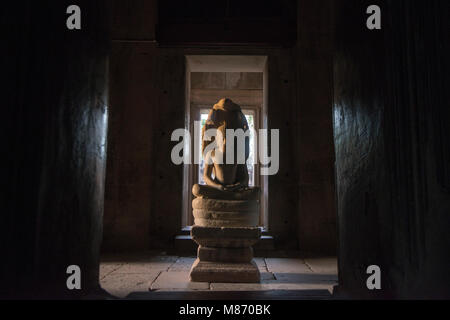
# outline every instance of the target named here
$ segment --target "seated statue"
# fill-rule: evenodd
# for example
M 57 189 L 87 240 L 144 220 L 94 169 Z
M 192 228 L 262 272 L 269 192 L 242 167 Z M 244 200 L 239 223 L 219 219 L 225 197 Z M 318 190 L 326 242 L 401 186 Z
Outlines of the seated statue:
M 226 163 L 226 129 L 243 129 L 245 133 L 249 127 L 246 119 L 241 110 L 240 106 L 234 103 L 229 99 L 221 99 L 211 110 L 202 131 L 202 155 L 206 148 L 213 140 L 209 141 L 204 139 L 205 131 L 211 129 L 215 129 L 218 131 L 215 138 L 217 147 L 213 150 L 205 155 L 205 164 L 203 177 L 206 185 L 195 184 L 192 189 L 193 195 L 199 198 L 227 200 L 258 200 L 259 196 L 259 187 L 248 187 L 249 177 L 246 164 L 237 164 L 237 143 L 234 144 L 234 160 L 232 164 Z M 245 138 L 245 161 L 247 161 L 249 154 L 249 139 L 247 135 Z M 220 155 L 222 161 L 217 160 Z
M 198 256 L 192 267 L 190 274 L 191 281 L 208 282 L 260 282 L 260 273 L 258 267 L 253 260 L 253 250 L 251 246 L 260 239 L 259 188 L 255 187 L 249 187 L 249 177 L 246 164 L 249 154 L 249 137 L 245 135 L 245 140 L 237 143 L 230 143 L 230 139 L 236 139 L 236 137 L 226 136 L 227 129 L 242 129 L 245 133 L 249 127 L 246 119 L 239 106 L 228 99 L 222 99 L 211 109 L 202 132 L 202 152 L 205 162 L 203 178 L 207 185 L 195 184 L 192 190 L 195 197 L 192 202 L 192 210 L 194 221 L 191 231 L 191 237 L 199 245 L 197 250 Z M 205 134 L 211 135 L 211 139 L 206 139 Z M 230 153 L 226 152 L 233 152 L 234 158 Z M 228 140 L 228 151 L 226 147 Z

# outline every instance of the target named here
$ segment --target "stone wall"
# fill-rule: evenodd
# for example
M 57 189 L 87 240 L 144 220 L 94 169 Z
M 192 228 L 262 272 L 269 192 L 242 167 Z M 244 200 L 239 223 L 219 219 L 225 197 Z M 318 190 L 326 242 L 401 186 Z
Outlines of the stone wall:
M 277 249 L 293 248 L 321 253 L 333 250 L 334 214 L 330 120 L 334 119 L 334 129 L 339 237 L 339 292 L 355 297 L 449 297 L 450 238 L 448 232 L 450 207 L 449 84 L 448 1 L 382 0 L 384 30 L 369 32 L 365 27 L 365 10 L 372 1 L 338 0 L 330 7 L 323 2 L 299 1 L 298 40 L 296 47 L 159 47 L 155 42 L 155 1 L 79 1 L 85 12 L 82 31 L 75 32 L 65 29 L 67 1 L 24 1 L 6 4 L 0 16 L 6 28 L 2 74 L 5 79 L 3 101 L 4 165 L 1 171 L 5 188 L 0 217 L 0 247 L 2 254 L 0 269 L 0 297 L 75 297 L 98 287 L 98 261 L 102 230 L 103 199 L 105 203 L 103 250 L 138 250 L 154 248 L 169 248 L 181 225 L 182 169 L 170 163 L 170 132 L 184 126 L 185 85 L 184 54 L 232 54 L 267 55 L 269 63 L 269 128 L 281 128 L 280 172 L 269 179 L 270 232 L 275 236 Z M 382 291 L 369 293 L 365 287 L 366 267 L 377 263 L 382 269 Z M 328 22 L 336 20 L 336 43 L 334 61 L 334 110 L 331 119 L 330 33 Z M 82 292 L 67 292 L 66 269 L 72 263 L 82 268 Z M 113 48 L 108 47 L 108 6 L 112 5 Z M 108 153 L 106 194 L 103 198 L 106 148 Z M 108 57 L 110 49 L 109 78 L 109 103 L 107 97 Z M 105 142 L 108 122 L 108 149 Z
M 9 2 L 3 5 L 1 21 L 5 29 L 5 43 L 1 68 L 4 81 L 2 101 L 3 157 L 7 164 L 2 167 L 2 181 L 6 187 L 1 204 L 0 227 L 0 247 L 2 254 L 0 266 L 0 296 L 11 298 L 37 295 L 41 298 L 52 297 L 64 298 L 77 296 L 98 287 L 98 270 L 99 252 L 102 235 L 102 222 L 104 187 L 104 176 L 106 160 L 108 37 L 108 9 L 104 1 L 77 1 L 84 11 L 81 31 L 69 31 L 66 27 L 66 8 L 72 3 L 68 1 L 18 1 L 13 4 Z M 68 291 L 66 285 L 66 268 L 73 264 L 80 266 L 82 274 L 82 290 Z
M 182 167 L 173 165 L 170 157 L 172 145 L 170 138 L 173 130 L 184 127 L 184 56 L 160 50 L 151 43 L 131 43 L 113 42 L 111 58 L 110 79 L 110 96 L 111 106 L 108 143 L 108 157 L 105 202 L 104 231 L 104 249 L 115 250 L 131 249 L 138 250 L 168 246 L 181 227 L 182 193 Z
M 110 94 L 111 106 L 108 145 L 109 150 L 105 200 L 104 239 L 103 247 L 105 251 L 134 250 L 153 248 L 170 248 L 176 235 L 180 232 L 182 209 L 182 167 L 173 165 L 170 159 L 170 152 L 175 143 L 170 141 L 170 135 L 175 128 L 184 128 L 185 82 L 184 56 L 188 54 L 202 54 L 263 55 L 268 56 L 269 91 L 268 128 L 280 128 L 280 169 L 277 175 L 269 177 L 269 231 L 275 238 L 276 247 L 286 249 L 300 249 L 305 252 L 335 253 L 335 227 L 331 108 L 331 54 L 329 50 L 330 38 L 314 27 L 318 22 L 314 19 L 298 19 L 302 30 L 301 45 L 294 47 L 219 46 L 173 47 L 158 46 L 155 40 L 155 3 L 151 1 L 139 1 L 131 3 L 113 1 L 113 35 L 110 78 L 111 87 Z M 310 12 L 327 26 L 330 22 L 327 15 L 320 16 L 320 6 L 305 1 L 301 11 L 306 18 Z M 135 12 L 139 12 L 137 20 L 130 21 Z M 308 32 L 315 34 L 320 38 L 308 38 Z M 140 19 L 141 12 L 146 12 L 147 19 Z
M 333 39 L 331 1 L 298 1 L 298 26 L 296 56 L 297 67 L 296 71 L 297 81 L 296 89 L 298 102 L 296 117 L 292 124 L 297 128 L 295 134 L 298 138 L 295 143 L 298 155 L 298 161 L 295 165 L 298 176 L 298 227 L 299 247 L 301 251 L 332 254 L 336 254 L 337 231 L 336 218 L 334 172 L 334 153 L 332 111 L 333 88 L 332 77 Z
M 365 27 L 366 16 L 361 14 L 373 2 L 355 0 L 335 1 L 336 37 L 336 52 L 334 62 L 334 133 L 335 139 L 339 237 L 339 285 L 342 293 L 360 297 L 428 298 L 449 296 L 450 237 L 448 233 L 450 205 L 450 195 L 448 186 L 449 154 L 449 92 L 443 87 L 449 81 L 448 40 L 449 21 L 444 14 L 448 1 L 378 1 L 383 13 L 382 30 L 370 31 Z M 381 267 L 382 290 L 369 292 L 366 287 L 366 268 L 373 264 Z

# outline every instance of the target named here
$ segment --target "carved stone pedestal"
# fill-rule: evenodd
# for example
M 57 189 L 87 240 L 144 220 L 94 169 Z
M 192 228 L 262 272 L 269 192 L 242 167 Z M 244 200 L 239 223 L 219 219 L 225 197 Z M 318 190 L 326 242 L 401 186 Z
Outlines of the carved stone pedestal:
M 257 266 L 253 259 L 253 250 L 251 246 L 260 240 L 261 232 L 259 227 L 211 227 L 193 226 L 191 230 L 192 239 L 199 244 L 198 251 L 198 257 L 192 267 L 190 274 L 191 281 L 198 282 L 219 282 L 254 283 L 260 281 L 260 274 Z

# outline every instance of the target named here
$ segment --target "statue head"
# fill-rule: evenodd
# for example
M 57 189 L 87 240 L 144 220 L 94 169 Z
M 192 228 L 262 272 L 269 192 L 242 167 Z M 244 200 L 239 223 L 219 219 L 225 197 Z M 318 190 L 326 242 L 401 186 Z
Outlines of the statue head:
M 226 147 L 226 135 L 227 129 L 237 130 L 238 129 L 242 129 L 245 133 L 249 128 L 246 118 L 238 104 L 234 103 L 231 99 L 223 98 L 216 103 L 210 111 L 208 117 L 202 130 L 202 154 L 204 154 L 206 147 L 216 139 L 217 148 L 223 153 L 225 153 Z M 216 129 L 216 136 L 211 138 L 211 140 L 204 140 L 205 131 L 210 129 Z M 246 135 L 245 140 L 245 160 L 247 160 L 249 155 L 249 139 Z M 237 145 L 236 140 L 234 145 L 235 153 L 235 159 L 236 157 Z M 214 151 L 212 151 L 212 155 L 214 155 Z

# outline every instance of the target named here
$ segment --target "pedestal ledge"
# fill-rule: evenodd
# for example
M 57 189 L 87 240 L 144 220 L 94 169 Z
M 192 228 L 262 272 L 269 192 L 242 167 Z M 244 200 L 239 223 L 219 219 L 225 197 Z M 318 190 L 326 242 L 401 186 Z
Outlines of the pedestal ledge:
M 260 272 L 255 262 L 253 261 L 246 263 L 227 263 L 221 262 L 221 263 L 205 261 L 201 261 L 198 258 L 193 264 L 190 275 L 190 280 L 194 282 L 209 282 L 232 283 L 256 283 L 260 282 Z
M 261 236 L 261 231 L 259 227 L 241 227 L 237 228 L 219 227 L 202 227 L 194 225 L 191 230 L 191 236 L 193 240 L 202 246 L 207 247 L 222 247 L 227 248 L 231 247 L 238 248 L 249 247 L 258 242 Z
M 239 227 L 235 228 L 223 227 L 211 227 L 193 226 L 191 230 L 192 239 L 199 244 L 198 253 L 198 257 L 191 269 L 190 277 L 191 281 L 198 282 L 219 282 L 252 283 L 256 283 L 260 281 L 260 273 L 257 266 L 253 260 L 253 251 L 251 246 L 260 240 L 261 232 L 259 227 Z

